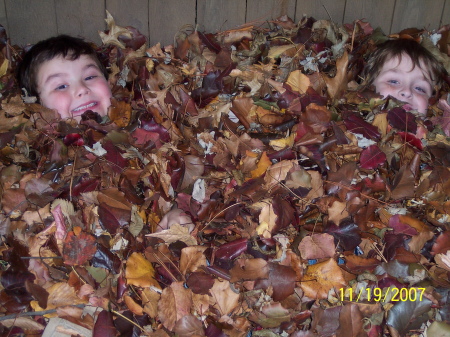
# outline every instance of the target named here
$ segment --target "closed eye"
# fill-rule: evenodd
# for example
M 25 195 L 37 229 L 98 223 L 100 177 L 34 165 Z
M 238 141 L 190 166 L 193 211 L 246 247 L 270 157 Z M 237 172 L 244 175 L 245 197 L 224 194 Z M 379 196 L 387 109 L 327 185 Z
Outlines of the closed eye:
M 86 80 L 91 80 L 99 76 L 95 75 L 91 75 L 93 76 L 89 76 L 84 79 Z

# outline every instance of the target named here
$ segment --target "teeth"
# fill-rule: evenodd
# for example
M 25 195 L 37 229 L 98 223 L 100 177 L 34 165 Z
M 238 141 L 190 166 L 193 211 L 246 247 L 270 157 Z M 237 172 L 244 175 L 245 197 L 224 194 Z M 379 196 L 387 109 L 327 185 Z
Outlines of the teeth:
M 91 103 L 87 105 L 79 107 L 73 110 L 74 111 L 76 111 L 74 112 L 90 108 L 96 105 L 95 101 L 94 103 Z

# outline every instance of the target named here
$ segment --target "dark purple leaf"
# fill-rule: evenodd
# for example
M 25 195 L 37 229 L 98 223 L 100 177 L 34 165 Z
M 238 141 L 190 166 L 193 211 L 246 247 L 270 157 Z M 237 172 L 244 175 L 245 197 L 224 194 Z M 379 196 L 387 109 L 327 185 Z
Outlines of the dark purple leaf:
M 118 228 L 128 225 L 131 219 L 131 212 L 127 210 L 116 208 L 109 206 L 105 203 L 100 203 L 98 210 L 99 219 L 101 226 L 110 232 L 108 233 L 115 234 Z
M 415 116 L 411 113 L 405 111 L 403 108 L 397 107 L 392 109 L 388 112 L 387 117 L 389 123 L 392 127 L 397 129 L 401 131 L 409 132 L 415 134 L 417 130 L 417 124 L 415 120 Z
M 343 249 L 347 251 L 351 251 L 355 249 L 361 242 L 361 233 L 359 228 L 357 224 L 353 223 L 354 222 L 343 220 L 339 226 L 333 223 L 327 225 L 326 230 L 325 228 L 325 233 L 331 234 L 335 239 L 336 244 L 339 244 Z
M 106 310 L 102 310 L 99 314 L 93 329 L 92 337 L 116 337 L 117 330 L 116 329 L 114 325 L 113 317 L 112 313 Z
M 361 152 L 360 157 L 360 167 L 364 169 L 374 169 L 383 164 L 386 160 L 386 154 L 380 150 L 378 146 L 374 144 L 368 147 Z
M 281 198 L 278 194 L 273 200 L 273 204 L 272 202 L 274 212 L 277 216 L 275 221 L 276 225 L 273 230 L 273 234 L 283 229 L 288 227 L 294 221 L 295 215 L 295 210 L 289 202 Z
M 376 141 L 380 140 L 381 135 L 380 134 L 377 127 L 374 126 L 365 121 L 360 117 L 354 114 L 350 114 L 345 120 L 344 118 L 344 123 L 347 129 L 348 130 L 354 133 L 361 134 L 366 138 Z
M 106 269 L 110 271 L 114 274 L 118 274 L 120 270 L 121 263 L 121 259 L 109 249 L 105 248 L 102 244 L 97 244 L 97 249 L 91 261 L 92 265 L 95 267 L 100 267 Z

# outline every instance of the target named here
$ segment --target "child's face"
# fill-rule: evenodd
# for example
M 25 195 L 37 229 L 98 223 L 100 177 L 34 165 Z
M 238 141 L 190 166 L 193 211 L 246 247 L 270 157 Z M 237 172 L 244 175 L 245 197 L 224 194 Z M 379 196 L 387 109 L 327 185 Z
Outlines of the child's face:
M 384 63 L 379 74 L 375 79 L 373 83 L 378 93 L 385 97 L 389 95 L 403 102 L 407 103 L 406 107 L 417 111 L 422 114 L 426 114 L 428 106 L 428 100 L 431 96 L 433 91 L 432 82 L 427 73 L 418 66 L 414 66 L 410 57 L 406 55 L 402 55 L 401 61 L 398 57 L 389 59 Z
M 110 88 L 107 81 L 94 60 L 88 55 L 81 55 L 78 59 L 72 60 L 61 57 L 57 57 L 51 60 L 44 62 L 39 68 L 37 74 L 37 84 L 39 96 L 42 105 L 48 108 L 57 110 L 63 119 L 71 117 L 80 120 L 83 113 L 88 110 L 96 112 L 103 116 L 107 114 L 108 108 L 111 104 L 110 99 L 112 96 Z

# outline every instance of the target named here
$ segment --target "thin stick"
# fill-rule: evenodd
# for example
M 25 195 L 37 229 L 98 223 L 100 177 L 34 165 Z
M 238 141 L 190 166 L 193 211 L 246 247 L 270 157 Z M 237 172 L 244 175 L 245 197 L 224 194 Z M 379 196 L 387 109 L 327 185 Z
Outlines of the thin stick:
M 50 309 L 42 311 L 29 312 L 25 312 L 3 316 L 0 316 L 0 321 L 3 321 L 9 319 L 14 319 L 19 317 L 32 316 L 42 316 L 48 314 L 55 313 L 57 310 L 57 308 L 53 309 Z M 80 304 L 76 305 L 71 305 L 71 307 L 83 308 L 87 305 L 83 304 Z

